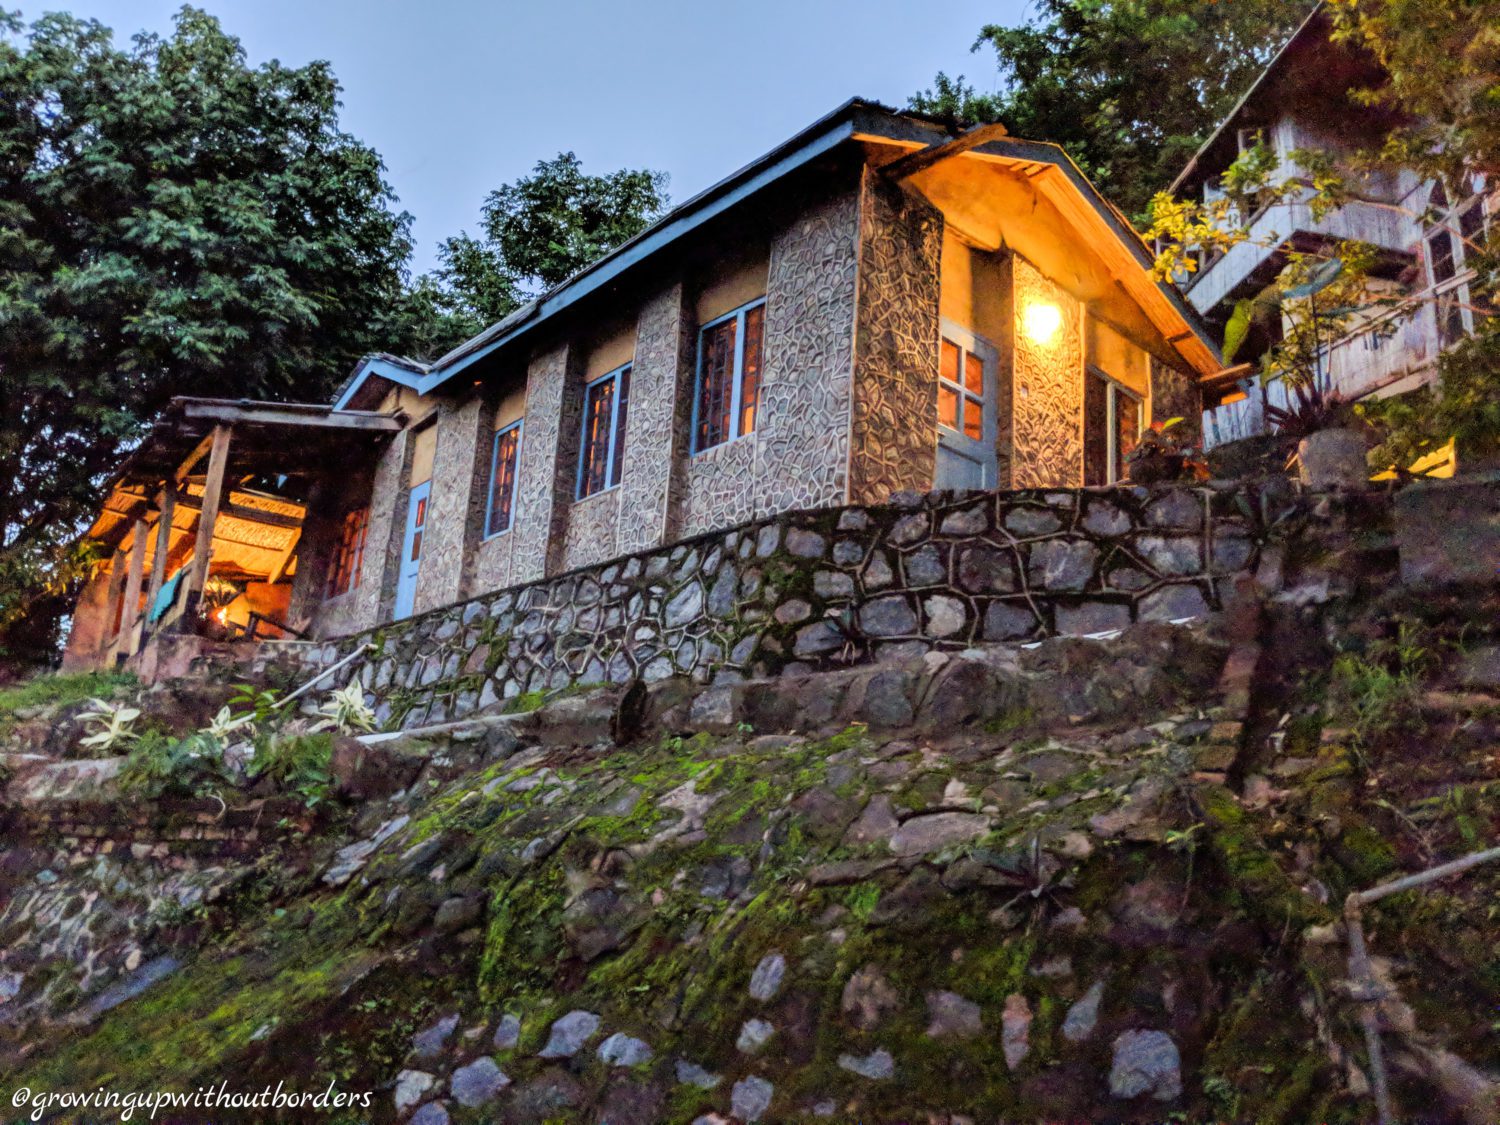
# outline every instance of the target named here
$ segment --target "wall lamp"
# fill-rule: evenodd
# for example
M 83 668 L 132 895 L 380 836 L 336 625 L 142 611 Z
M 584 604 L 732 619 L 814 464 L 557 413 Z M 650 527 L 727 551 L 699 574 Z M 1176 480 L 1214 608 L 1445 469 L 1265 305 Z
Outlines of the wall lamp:
M 1062 326 L 1062 314 L 1060 308 L 1051 302 L 1038 301 L 1028 303 L 1023 314 L 1023 326 L 1026 336 L 1035 343 L 1041 345 L 1049 345 Z

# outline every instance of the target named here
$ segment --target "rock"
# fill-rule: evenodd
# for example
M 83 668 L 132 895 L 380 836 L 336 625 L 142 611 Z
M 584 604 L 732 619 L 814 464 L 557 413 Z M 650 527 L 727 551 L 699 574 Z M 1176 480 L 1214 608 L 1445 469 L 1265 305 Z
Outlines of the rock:
M 747 1054 L 756 1054 L 775 1033 L 775 1026 L 760 1018 L 753 1018 L 744 1022 L 736 1042 L 737 1050 Z
M 1462 657 L 1458 670 L 1458 680 L 1464 687 L 1500 691 L 1500 645 L 1489 645 L 1474 648 Z
M 511 1081 L 490 1057 L 482 1057 L 454 1071 L 450 1079 L 450 1092 L 458 1103 L 467 1108 L 473 1108 L 491 1102 Z
M 447 899 L 440 905 L 433 920 L 433 926 L 436 931 L 442 933 L 459 931 L 468 928 L 479 921 L 483 912 L 482 900 L 476 896 L 455 896 Z
M 518 1045 L 521 1029 L 521 1022 L 519 1016 L 507 1012 L 502 1018 L 493 1036 L 493 1045 L 498 1050 L 512 1050 Z
M 966 606 L 959 599 L 944 595 L 935 595 L 925 599 L 924 608 L 927 623 L 925 630 L 927 636 L 935 638 L 945 638 L 961 631 L 967 623 Z
M 569 1058 L 576 1054 L 598 1030 L 602 1019 L 596 1014 L 582 1010 L 574 1010 L 559 1018 L 551 1027 L 547 1043 L 539 1054 L 541 1058 Z
M 421 1106 L 412 1116 L 409 1120 L 408 1125 L 449 1125 L 450 1117 L 446 1109 L 441 1102 L 434 1101 Z
M 762 1002 L 771 1000 L 780 990 L 786 970 L 786 962 L 784 957 L 779 951 L 766 954 L 757 965 L 751 976 L 749 991 L 751 998 Z
M 1076 1002 L 1069 1008 L 1062 1026 L 1062 1035 L 1071 1042 L 1080 1042 L 1092 1035 L 1096 1027 L 1099 1009 L 1104 993 L 1105 985 L 1103 980 L 1095 982 L 1080 1000 Z
M 680 1059 L 675 1062 L 675 1076 L 679 1084 L 695 1086 L 700 1089 L 707 1090 L 717 1087 L 722 1081 L 722 1076 L 710 1072 L 697 1064 Z
M 444 1017 L 418 1033 L 413 1038 L 410 1053 L 414 1059 L 430 1059 L 439 1055 L 459 1023 L 459 1015 L 454 1013 Z
M 434 1084 L 436 1078 L 431 1073 L 410 1069 L 400 1071 L 397 1076 L 394 1092 L 394 1103 L 397 1113 L 401 1113 L 417 1104 Z
M 890 849 L 897 854 L 907 856 L 927 854 L 956 844 L 967 843 L 984 836 L 990 829 L 990 820 L 982 815 L 952 812 L 920 815 L 907 820 L 890 839 Z
M 890 798 L 884 793 L 872 797 L 858 818 L 845 834 L 844 843 L 850 845 L 867 844 L 890 839 L 900 827 L 895 815 Z
M 787 551 L 791 554 L 801 558 L 821 558 L 826 550 L 825 540 L 817 533 L 800 528 L 792 528 L 788 530 L 785 543 Z
M 650 1046 L 643 1041 L 617 1032 L 604 1040 L 597 1049 L 598 1057 L 607 1064 L 619 1067 L 634 1067 L 650 1061 L 654 1054 Z
M 881 1081 L 890 1079 L 894 1074 L 894 1060 L 890 1053 L 883 1049 L 877 1049 L 864 1056 L 856 1056 L 849 1054 L 841 1054 L 837 1061 L 840 1068 L 871 1080 Z
M 927 992 L 926 999 L 929 1021 L 925 1034 L 933 1038 L 952 1037 L 969 1038 L 981 1033 L 983 1029 L 980 1006 L 952 992 L 940 991 Z
M 876 637 L 891 637 L 914 634 L 917 629 L 917 616 L 905 599 L 901 597 L 882 597 L 869 602 L 859 611 L 859 626 L 866 634 Z
M 759 1120 L 769 1108 L 774 1094 L 774 1085 L 767 1080 L 754 1076 L 749 1076 L 736 1083 L 731 1093 L 731 1113 L 747 1125 Z
M 1117 1036 L 1113 1045 L 1113 1060 L 1109 1080 L 1110 1092 L 1115 1098 L 1128 1099 L 1149 1093 L 1156 1101 L 1170 1101 L 1180 1096 L 1182 1090 L 1179 1052 L 1173 1040 L 1164 1032 L 1153 1030 L 1129 1030 Z
M 1032 547 L 1029 571 L 1029 581 L 1032 589 L 1050 591 L 1082 591 L 1089 585 L 1098 556 L 1098 550 L 1091 542 L 1055 539 L 1042 542 Z
M 1029 1030 L 1032 1020 L 1032 1014 L 1028 1002 L 1024 996 L 1014 992 L 1007 997 L 1002 1017 L 1002 1044 L 1004 1057 L 1009 1069 L 1015 1070 L 1029 1052 Z
M 877 966 L 870 964 L 852 974 L 845 986 L 841 1000 L 841 1011 L 859 1029 L 868 1031 L 876 1028 L 886 1014 L 899 1006 L 899 997 Z

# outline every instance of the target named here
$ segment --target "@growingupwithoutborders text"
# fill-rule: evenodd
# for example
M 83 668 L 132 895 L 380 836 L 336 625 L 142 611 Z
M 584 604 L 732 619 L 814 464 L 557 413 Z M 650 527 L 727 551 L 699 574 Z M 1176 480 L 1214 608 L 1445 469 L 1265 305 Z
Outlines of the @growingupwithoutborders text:
M 55 1090 L 18 1087 L 8 1099 L 11 1109 L 29 1109 L 28 1119 L 39 1122 L 54 1114 L 86 1112 L 115 1114 L 121 1122 L 133 1121 L 139 1112 L 143 1120 L 154 1120 L 165 1111 L 168 1120 L 210 1120 L 213 1113 L 292 1109 L 327 1112 L 352 1108 L 371 1108 L 374 1093 L 338 1091 L 335 1081 L 319 1093 L 289 1090 L 282 1083 L 256 1091 L 231 1090 L 226 1081 L 216 1086 L 198 1087 L 195 1091 L 141 1090 L 120 1091 L 101 1086 L 89 1091 Z

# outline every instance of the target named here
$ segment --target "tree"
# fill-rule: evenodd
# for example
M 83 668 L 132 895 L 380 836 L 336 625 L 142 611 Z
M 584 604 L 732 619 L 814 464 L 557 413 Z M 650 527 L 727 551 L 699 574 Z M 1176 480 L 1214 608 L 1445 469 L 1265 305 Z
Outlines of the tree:
M 1036 17 L 1019 27 L 984 26 L 971 50 L 994 50 L 1002 86 L 998 95 L 979 95 L 964 79 L 938 74 L 934 88 L 911 98 L 911 108 L 968 121 L 1001 120 L 1016 136 L 1059 143 L 1114 201 L 1133 214 L 1139 212 L 1154 193 L 1168 185 L 1210 131 L 1221 120 L 1312 6 L 1303 0 L 1038 0 Z
M 658 171 L 625 169 L 602 175 L 586 175 L 576 154 L 565 151 L 552 160 L 539 161 L 531 174 L 490 192 L 482 207 L 482 234 L 476 238 L 464 233 L 446 239 L 440 249 L 440 268 L 413 287 L 406 328 L 412 353 L 430 359 L 434 343 L 451 346 L 507 315 L 525 301 L 562 282 L 609 251 L 638 234 L 667 209 L 667 175 Z
M 69 552 L 99 502 L 107 477 L 150 420 L 176 395 L 323 398 L 356 357 L 380 339 L 382 312 L 396 304 L 409 247 L 409 216 L 395 212 L 378 155 L 337 127 L 338 86 L 328 65 L 248 67 L 241 45 L 205 12 L 184 6 L 170 36 L 140 35 L 122 49 L 103 25 L 55 13 L 25 26 L 18 15 L 0 14 L 0 291 L 0 575 L 0 647 L 14 645 L 26 610 L 77 577 Z M 32 620 L 29 636 L 48 635 Z

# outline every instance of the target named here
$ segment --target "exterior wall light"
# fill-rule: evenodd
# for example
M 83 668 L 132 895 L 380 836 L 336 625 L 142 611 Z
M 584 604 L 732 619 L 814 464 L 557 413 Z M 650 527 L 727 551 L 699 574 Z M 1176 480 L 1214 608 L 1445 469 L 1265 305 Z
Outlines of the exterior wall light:
M 1023 325 L 1026 336 L 1037 345 L 1049 345 L 1058 332 L 1062 324 L 1062 313 L 1058 306 L 1049 302 L 1042 301 L 1029 303 L 1023 312 Z

